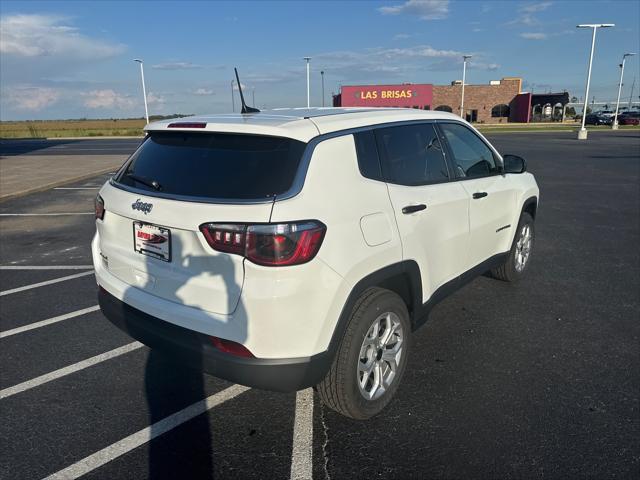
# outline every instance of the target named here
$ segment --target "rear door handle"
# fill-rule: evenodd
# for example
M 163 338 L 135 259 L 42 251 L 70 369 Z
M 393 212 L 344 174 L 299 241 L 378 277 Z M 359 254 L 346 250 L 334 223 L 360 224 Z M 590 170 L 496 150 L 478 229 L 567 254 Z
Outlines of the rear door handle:
M 419 204 L 417 205 L 409 205 L 402 208 L 402 213 L 405 214 L 409 214 L 424 210 L 428 207 L 424 204 Z
M 474 200 L 475 199 L 479 199 L 488 196 L 488 193 L 486 192 L 477 192 L 472 194 Z

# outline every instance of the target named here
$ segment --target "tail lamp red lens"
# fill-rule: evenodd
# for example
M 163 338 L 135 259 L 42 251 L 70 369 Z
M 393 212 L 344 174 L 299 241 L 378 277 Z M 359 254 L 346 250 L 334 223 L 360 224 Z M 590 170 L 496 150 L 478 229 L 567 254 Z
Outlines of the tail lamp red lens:
M 326 226 L 320 222 L 314 220 L 288 223 L 248 225 L 207 223 L 199 227 L 208 243 L 214 250 L 241 255 L 256 264 L 267 266 L 286 266 L 303 264 L 313 259 L 320 249 L 326 230 Z
M 246 358 L 254 358 L 254 356 L 247 348 L 240 344 L 232 341 L 219 338 L 218 337 L 210 336 L 210 340 L 214 347 L 224 353 L 230 354 L 236 356 Z
M 94 203 L 95 213 L 95 218 L 98 219 L 103 220 L 105 212 L 104 201 L 100 195 L 98 194 L 95 199 Z

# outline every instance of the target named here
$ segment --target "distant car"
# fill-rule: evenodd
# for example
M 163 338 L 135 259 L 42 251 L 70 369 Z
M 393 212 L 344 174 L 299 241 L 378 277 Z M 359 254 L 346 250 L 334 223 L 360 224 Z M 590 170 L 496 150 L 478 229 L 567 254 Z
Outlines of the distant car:
M 615 116 L 615 112 L 608 110 L 603 110 L 605 111 L 600 111 L 596 113 L 604 117 L 611 118 Z
M 598 113 L 588 114 L 585 120 L 585 124 L 590 125 L 611 125 L 613 119 L 610 117 L 604 116 Z
M 618 125 L 640 125 L 640 112 L 627 112 L 622 114 L 618 116 Z

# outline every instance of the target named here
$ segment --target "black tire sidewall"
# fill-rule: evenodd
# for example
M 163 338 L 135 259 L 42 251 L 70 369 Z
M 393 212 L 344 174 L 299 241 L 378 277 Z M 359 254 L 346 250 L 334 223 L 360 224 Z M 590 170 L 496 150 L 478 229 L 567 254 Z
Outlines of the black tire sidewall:
M 354 312 L 352 319 L 355 323 L 350 325 L 347 333 L 352 336 L 349 343 L 348 351 L 344 352 L 346 356 L 345 368 L 341 377 L 344 382 L 343 389 L 349 404 L 349 409 L 355 418 L 368 418 L 380 412 L 391 400 L 401 382 L 407 364 L 411 343 L 411 324 L 405 303 L 397 294 L 389 291 L 384 291 L 373 302 L 369 304 L 360 312 Z M 403 353 L 401 357 L 396 375 L 390 388 L 379 398 L 375 400 L 368 400 L 363 397 L 358 387 L 357 368 L 360 354 L 360 350 L 366 334 L 376 318 L 384 312 L 394 312 L 400 320 L 403 330 Z
M 514 238 L 508 262 L 509 275 L 514 281 L 522 278 L 527 271 L 531 262 L 531 257 L 533 253 L 535 245 L 535 224 L 533 219 L 529 213 L 524 212 L 521 216 Z M 523 226 L 529 224 L 531 231 L 531 251 L 523 270 L 519 272 L 516 268 L 516 257 L 517 243 L 520 237 Z

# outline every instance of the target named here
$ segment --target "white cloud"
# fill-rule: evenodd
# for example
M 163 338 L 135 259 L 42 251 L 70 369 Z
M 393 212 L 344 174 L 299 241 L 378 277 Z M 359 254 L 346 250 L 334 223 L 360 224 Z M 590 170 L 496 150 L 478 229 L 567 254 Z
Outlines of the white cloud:
M 520 24 L 530 26 L 537 25 L 541 22 L 533 15 L 536 13 L 542 12 L 550 7 L 553 3 L 549 1 L 543 1 L 543 2 L 528 4 L 522 6 L 518 8 L 519 15 L 513 20 L 507 23 L 509 25 L 515 25 Z
M 202 96 L 206 96 L 215 95 L 215 92 L 211 89 L 203 88 L 199 88 L 194 91 L 193 92 L 194 95 Z
M 196 64 L 189 62 L 184 62 L 178 61 L 176 62 L 166 62 L 158 64 L 152 65 L 152 69 L 169 70 L 178 70 L 199 69 L 204 67 L 202 65 Z
M 533 13 L 543 11 L 545 10 L 552 5 L 552 1 L 545 1 L 543 2 L 535 3 L 522 6 L 519 10 L 525 13 Z
M 83 60 L 98 59 L 111 57 L 121 53 L 125 50 L 125 46 L 120 44 L 114 44 L 99 40 L 93 39 L 82 34 L 76 28 L 69 25 L 66 18 L 53 15 L 29 14 L 4 15 L 0 19 L 0 53 L 7 55 L 23 57 L 67 57 Z
M 534 40 L 544 40 L 553 37 L 561 36 L 566 35 L 572 35 L 576 32 L 572 30 L 564 30 L 557 32 L 546 32 L 548 33 L 540 32 L 525 32 L 520 34 L 520 37 L 527 39 Z
M 418 45 L 404 48 L 373 48 L 360 51 L 340 51 L 317 54 L 313 57 L 316 63 L 336 75 L 342 80 L 353 81 L 366 81 L 375 75 L 382 76 L 395 77 L 402 81 L 407 81 L 412 76 L 421 75 L 420 71 L 429 70 L 451 71 L 461 67 L 463 52 L 455 50 L 441 50 L 428 45 Z M 471 68 L 486 70 L 497 70 L 501 65 L 488 62 L 486 57 L 482 53 L 476 52 L 464 52 L 473 54 L 474 56 Z
M 500 64 L 494 63 L 480 62 L 476 62 L 470 64 L 469 68 L 473 69 L 482 70 L 493 71 L 498 70 L 501 66 Z
M 83 102 L 86 107 L 95 109 L 100 108 L 105 108 L 130 109 L 137 103 L 132 99 L 130 95 L 126 95 L 118 93 L 111 89 L 106 89 L 102 90 L 95 90 L 80 94 L 86 99 Z
M 536 32 L 525 32 L 520 34 L 521 37 L 526 39 L 537 40 L 544 40 L 548 38 L 548 35 L 544 33 Z
M 158 94 L 153 92 L 149 92 L 147 96 L 147 101 L 149 106 L 153 106 L 159 109 L 163 108 L 165 106 L 166 100 L 165 96 L 162 94 Z
M 448 16 L 449 8 L 449 0 L 407 0 L 406 2 L 398 5 L 380 7 L 378 10 L 383 14 L 388 15 L 395 15 L 404 14 L 415 15 L 424 20 L 430 20 L 443 19 Z
M 38 87 L 24 86 L 22 87 L 15 87 L 7 90 L 4 96 L 6 98 L 8 105 L 18 110 L 22 110 L 39 111 L 54 104 L 59 100 L 61 93 L 59 90 L 45 87 Z

